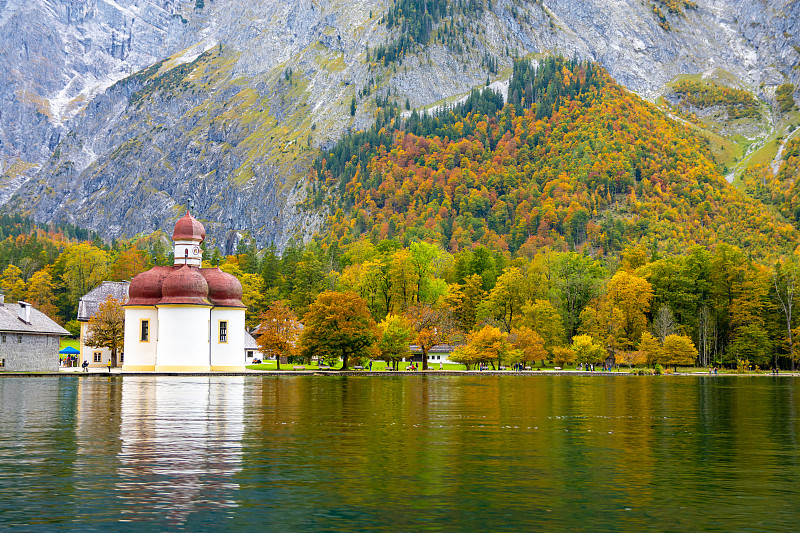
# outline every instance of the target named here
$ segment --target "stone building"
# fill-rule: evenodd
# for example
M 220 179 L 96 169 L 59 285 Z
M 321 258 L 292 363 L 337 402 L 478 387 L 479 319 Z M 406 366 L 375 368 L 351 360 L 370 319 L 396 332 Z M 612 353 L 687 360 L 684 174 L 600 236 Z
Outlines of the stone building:
M 4 297 L 0 294 L 0 371 L 59 371 L 59 353 L 60 337 L 70 335 L 64 328 L 26 302 L 4 303 Z
M 111 358 L 111 350 L 108 348 L 90 347 L 85 344 L 88 337 L 89 320 L 98 312 L 100 305 L 110 296 L 124 303 L 128 300 L 130 282 L 116 282 L 106 281 L 82 297 L 79 301 L 77 319 L 80 323 L 80 362 L 87 361 L 90 367 L 100 367 L 105 368 Z M 124 354 L 120 354 L 119 363 L 123 362 Z

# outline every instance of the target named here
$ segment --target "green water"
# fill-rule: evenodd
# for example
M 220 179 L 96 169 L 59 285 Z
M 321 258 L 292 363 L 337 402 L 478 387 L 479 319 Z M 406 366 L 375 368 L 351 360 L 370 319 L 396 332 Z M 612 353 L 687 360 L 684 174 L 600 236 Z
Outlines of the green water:
M 131 377 L 0 378 L 0 529 L 45 530 L 109 530 L 399 531 L 664 530 L 797 530 L 800 508 L 800 379 L 780 377 L 644 377 L 600 375 L 596 376 L 354 377 Z

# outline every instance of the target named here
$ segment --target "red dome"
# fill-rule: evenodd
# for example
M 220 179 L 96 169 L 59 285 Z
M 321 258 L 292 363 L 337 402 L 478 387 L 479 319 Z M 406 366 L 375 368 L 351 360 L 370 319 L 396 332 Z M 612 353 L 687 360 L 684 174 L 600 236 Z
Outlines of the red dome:
M 242 286 L 238 279 L 232 275 L 222 271 L 218 268 L 208 268 L 200 270 L 208 284 L 209 298 L 215 306 L 224 307 L 245 307 L 241 300 L 242 296 Z
M 208 284 L 199 269 L 184 265 L 176 269 L 165 278 L 162 284 L 162 299 L 157 303 L 164 304 L 211 305 L 208 299 Z
M 174 241 L 188 241 L 203 242 L 206 236 L 204 226 L 187 211 L 185 215 L 176 223 L 172 237 Z
M 172 271 L 174 267 L 166 266 L 156 266 L 149 270 L 139 274 L 133 278 L 129 288 L 129 301 L 125 304 L 129 306 L 137 305 L 154 306 L 162 299 L 162 285 L 163 281 Z

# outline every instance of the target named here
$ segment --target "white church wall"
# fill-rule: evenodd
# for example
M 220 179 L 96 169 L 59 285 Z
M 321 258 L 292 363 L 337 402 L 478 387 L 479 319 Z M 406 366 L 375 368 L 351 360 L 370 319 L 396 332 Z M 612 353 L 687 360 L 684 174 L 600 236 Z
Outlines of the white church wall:
M 156 352 L 159 336 L 159 324 L 157 311 L 155 307 L 125 307 L 124 347 L 124 360 L 122 369 L 128 371 L 154 371 L 156 362 Z M 147 327 L 148 331 L 147 340 L 142 340 L 142 321 L 148 321 Z
M 243 364 L 245 316 L 245 310 L 240 308 L 214 308 L 211 312 L 211 370 L 218 371 L 241 371 L 245 369 Z M 224 341 L 220 339 L 220 326 L 224 321 L 226 333 Z
M 209 332 L 210 318 L 209 307 L 186 305 L 166 305 L 158 307 L 159 335 L 155 371 L 207 371 L 211 370 L 210 359 Z

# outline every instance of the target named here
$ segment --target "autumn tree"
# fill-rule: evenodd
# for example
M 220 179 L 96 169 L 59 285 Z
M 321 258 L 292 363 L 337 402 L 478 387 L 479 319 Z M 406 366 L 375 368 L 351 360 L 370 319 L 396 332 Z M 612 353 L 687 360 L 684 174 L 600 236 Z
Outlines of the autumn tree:
M 451 342 L 455 332 L 455 325 L 451 311 L 447 308 L 437 307 L 425 303 L 409 307 L 404 316 L 411 324 L 416 336 L 416 341 L 422 352 L 423 371 L 428 369 L 428 352 L 434 347 Z
M 380 357 L 389 364 L 393 364 L 396 370 L 399 361 L 410 355 L 409 347 L 415 336 L 415 333 L 412 326 L 407 319 L 400 315 L 389 314 L 378 326 L 380 334 L 378 342 L 378 348 L 380 352 Z
M 576 335 L 573 339 L 571 347 L 575 354 L 577 363 L 590 364 L 598 364 L 604 360 L 606 355 L 605 351 L 601 345 L 596 342 L 590 335 Z
M 561 316 L 549 300 L 541 299 L 534 299 L 536 300 L 526 302 L 522 307 L 520 324 L 529 328 L 535 331 L 542 336 L 546 349 L 563 344 L 564 328 Z
M 491 363 L 492 367 L 499 366 L 512 355 L 513 348 L 508 341 L 508 334 L 501 331 L 498 327 L 487 325 L 481 329 L 469 336 L 468 346 L 480 361 Z
M 620 310 L 624 319 L 623 324 L 624 342 L 627 348 L 632 347 L 645 329 L 647 324 L 646 314 L 649 310 L 653 291 L 649 282 L 645 279 L 624 271 L 618 271 L 609 282 L 607 288 L 607 297 L 614 307 Z
M 691 339 L 681 335 L 671 334 L 665 338 L 660 361 L 665 366 L 673 366 L 677 372 L 677 366 L 681 365 L 685 366 L 694 365 L 698 355 L 698 353 Z
M 495 285 L 482 305 L 484 312 L 500 321 L 507 333 L 519 322 L 528 292 L 526 278 L 520 269 L 516 267 L 508 267 L 498 278 Z
M 646 331 L 641 335 L 637 350 L 643 354 L 644 360 L 647 365 L 652 365 L 660 361 L 662 354 L 662 347 L 657 338 L 655 338 L 650 332 Z
M 553 354 L 552 356 L 554 365 L 561 367 L 565 367 L 569 364 L 573 364 L 576 359 L 576 353 L 572 348 L 564 346 L 557 346 L 553 348 Z
M 28 302 L 52 319 L 55 319 L 57 311 L 55 304 L 56 298 L 55 289 L 52 277 L 47 269 L 36 272 L 30 279 L 27 288 L 26 298 Z
M 513 329 L 508 337 L 508 341 L 511 343 L 512 347 L 520 352 L 521 360 L 525 362 L 534 362 L 537 360 L 543 360 L 549 357 L 549 353 L 545 348 L 545 341 L 539 333 L 525 326 Z
M 90 318 L 87 333 L 86 345 L 92 347 L 108 348 L 111 352 L 111 367 L 117 367 L 117 353 L 124 345 L 124 312 L 121 301 L 110 296 L 100 304 L 97 313 Z
M 448 293 L 445 298 L 445 302 L 452 311 L 458 328 L 467 333 L 471 332 L 476 325 L 479 307 L 486 295 L 483 289 L 483 280 L 478 274 L 472 274 L 465 279 L 464 284 L 450 284 Z
M 103 281 L 107 279 L 110 260 L 108 253 L 87 243 L 80 243 L 69 248 L 63 252 L 64 270 L 62 277 L 70 297 L 75 302 L 93 288 L 97 286 Z
M 778 301 L 786 327 L 786 338 L 791 367 L 793 371 L 795 367 L 795 351 L 793 333 L 794 318 L 796 313 L 796 292 L 800 287 L 800 267 L 796 257 L 793 255 L 788 258 L 775 264 L 772 273 L 772 279 L 775 297 Z M 776 350 L 774 357 L 774 368 L 778 367 Z
M 296 355 L 298 347 L 297 343 L 301 329 L 300 325 L 294 312 L 288 307 L 284 301 L 275 301 L 259 314 L 260 323 L 256 330 L 257 334 L 257 343 L 261 352 L 274 356 L 277 363 L 277 369 L 280 370 L 280 360 L 282 355 Z
M 579 324 L 579 317 L 586 304 L 599 294 L 601 287 L 601 281 L 606 271 L 591 258 L 573 252 L 557 255 L 551 266 L 551 277 L 554 296 L 558 300 L 566 331 L 566 338 L 570 340 L 575 334 Z
M 343 363 L 342 370 L 347 370 L 349 359 L 367 357 L 370 349 L 378 337 L 376 326 L 363 299 L 353 292 L 344 292 L 326 291 L 321 293 L 309 307 L 304 317 L 304 328 L 300 336 L 301 355 L 309 361 L 314 354 L 334 364 L 340 357 Z
M 0 276 L 0 285 L 5 296 L 12 301 L 17 301 L 23 299 L 25 295 L 25 283 L 22 277 L 22 272 L 20 268 L 10 263 L 4 270 Z

